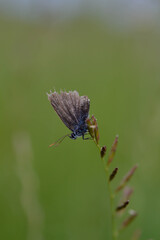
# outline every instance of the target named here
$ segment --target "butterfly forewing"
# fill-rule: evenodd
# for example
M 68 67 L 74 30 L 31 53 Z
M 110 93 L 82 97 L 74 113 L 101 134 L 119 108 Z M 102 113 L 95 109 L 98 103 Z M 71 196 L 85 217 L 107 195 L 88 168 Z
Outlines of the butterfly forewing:
M 72 131 L 79 128 L 80 126 L 84 124 L 89 112 L 90 101 L 87 96 L 82 96 L 80 97 L 77 91 L 70 91 L 69 93 L 65 92 L 62 92 L 59 94 L 56 92 L 48 94 L 48 98 L 51 103 L 51 104 L 58 115 L 66 126 Z
M 66 126 L 72 131 L 74 130 L 74 127 L 70 125 L 71 120 L 71 116 L 68 113 L 63 105 L 63 101 L 61 99 L 61 95 L 56 92 L 48 94 L 48 98 L 51 103 L 51 104 L 58 115 Z
M 74 125 L 78 124 L 78 120 L 75 109 L 70 96 L 70 93 L 63 92 L 62 91 L 60 95 L 61 97 L 61 102 L 64 104 L 62 104 L 66 112 L 70 117 L 70 121 L 72 122 L 72 125 Z

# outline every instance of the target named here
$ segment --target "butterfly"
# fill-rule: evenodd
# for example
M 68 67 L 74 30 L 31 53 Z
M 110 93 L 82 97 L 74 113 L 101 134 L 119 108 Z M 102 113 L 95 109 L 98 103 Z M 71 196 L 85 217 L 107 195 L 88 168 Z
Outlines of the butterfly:
M 86 121 L 89 115 L 90 101 L 88 97 L 86 96 L 79 96 L 79 93 L 76 91 L 63 92 L 63 90 L 59 93 L 55 92 L 50 92 L 48 95 L 48 99 L 56 112 L 64 124 L 70 129 L 72 133 L 64 136 L 54 143 L 49 146 L 51 146 L 55 145 L 56 146 L 60 144 L 64 139 L 64 138 L 68 136 L 72 139 L 76 139 L 78 137 L 82 136 L 83 139 L 89 139 L 84 137 L 84 136 L 88 131 L 88 129 Z

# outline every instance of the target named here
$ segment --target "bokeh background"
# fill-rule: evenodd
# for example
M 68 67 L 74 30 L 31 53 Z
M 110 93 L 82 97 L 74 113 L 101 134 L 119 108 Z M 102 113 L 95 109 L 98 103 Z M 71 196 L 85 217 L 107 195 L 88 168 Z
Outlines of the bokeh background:
M 119 172 L 113 183 L 114 189 L 126 172 L 138 162 L 139 167 L 130 183 L 134 189 L 129 208 L 135 209 L 138 213 L 137 219 L 120 236 L 119 240 L 129 240 L 136 229 L 140 229 L 142 233 L 140 240 L 160 239 L 159 221 L 160 205 L 160 194 L 159 190 L 160 178 L 160 49 L 160 1 L 146 0 L 131 1 L 127 0 L 111 1 L 67 1 L 61 0 L 57 1 L 1 0 L 0 5 L 0 129 L 1 135 L 0 150 L 0 239 L 33 240 L 86 240 L 90 239 L 97 240 L 111 239 L 111 228 L 106 179 L 103 167 L 97 150 L 92 141 L 75 140 L 67 139 L 56 150 L 47 146 L 69 131 L 60 120 L 52 108 L 45 93 L 51 90 L 77 90 L 80 94 L 89 96 L 91 103 L 90 115 L 94 114 L 98 120 L 101 145 L 106 144 L 109 150 L 117 133 L 119 136 L 119 144 L 112 168 L 119 167 Z

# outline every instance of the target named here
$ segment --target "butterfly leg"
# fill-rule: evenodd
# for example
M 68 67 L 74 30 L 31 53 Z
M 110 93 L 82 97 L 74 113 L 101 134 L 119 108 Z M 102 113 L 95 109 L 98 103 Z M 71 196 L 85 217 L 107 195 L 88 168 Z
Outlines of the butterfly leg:
M 94 140 L 92 139 L 94 138 L 90 137 L 85 138 L 83 133 L 82 138 L 84 140 Z

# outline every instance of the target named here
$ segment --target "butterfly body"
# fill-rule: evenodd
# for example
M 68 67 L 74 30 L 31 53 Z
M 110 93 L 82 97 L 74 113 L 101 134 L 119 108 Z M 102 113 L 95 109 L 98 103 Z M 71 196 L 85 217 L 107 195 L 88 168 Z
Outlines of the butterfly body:
M 79 96 L 79 94 L 77 91 L 73 91 L 65 92 L 61 91 L 60 94 L 56 92 L 50 92 L 50 94 L 48 94 L 48 98 L 51 104 L 58 115 L 63 122 L 72 132 L 69 136 L 71 139 L 75 139 L 78 137 L 82 136 L 84 140 L 84 136 L 88 131 L 86 120 L 88 117 L 89 113 L 90 101 L 87 96 Z
M 71 133 L 70 138 L 72 139 L 76 139 L 78 137 L 82 136 L 83 140 L 84 138 L 85 133 L 89 132 L 88 131 L 87 124 L 85 123 L 80 124 L 82 125 L 77 126 L 77 129 L 76 129 Z

